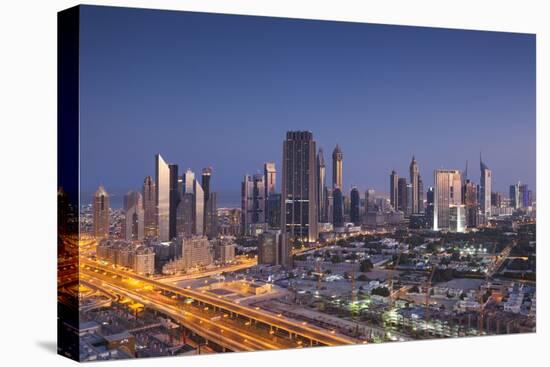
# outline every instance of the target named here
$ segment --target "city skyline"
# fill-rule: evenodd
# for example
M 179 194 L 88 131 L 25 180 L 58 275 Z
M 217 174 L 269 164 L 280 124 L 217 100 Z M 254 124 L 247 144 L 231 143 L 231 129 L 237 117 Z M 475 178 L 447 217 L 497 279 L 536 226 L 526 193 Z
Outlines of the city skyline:
M 432 186 L 432 170 L 442 168 L 462 170 L 468 160 L 473 167 L 481 150 L 485 161 L 495 174 L 493 191 L 507 192 L 510 184 L 519 181 L 526 182 L 535 192 L 535 39 L 533 35 L 364 24 L 202 14 L 146 11 L 149 27 L 141 27 L 143 11 L 127 8 L 125 29 L 118 28 L 116 8 L 84 7 L 82 14 L 83 29 L 81 47 L 82 154 L 81 191 L 93 192 L 101 183 L 115 192 L 138 188 L 144 175 L 153 175 L 150 157 L 159 152 L 186 169 L 200 172 L 203 167 L 213 166 L 216 192 L 238 192 L 242 175 L 261 171 L 264 162 L 273 161 L 280 169 L 282 156 L 278 150 L 286 130 L 309 130 L 315 132 L 317 144 L 328 156 L 338 143 L 344 154 L 344 193 L 354 185 L 361 189 L 373 188 L 378 192 L 388 193 L 390 171 L 394 169 L 404 178 L 412 155 L 416 157 L 425 188 Z M 197 24 L 210 24 L 194 40 L 184 36 L 194 32 Z M 233 56 L 221 64 L 216 59 L 228 53 L 227 42 L 236 48 Z M 121 151 L 117 148 L 127 139 L 133 148 Z M 454 127 L 451 139 L 442 125 Z M 326 172 L 332 172 L 331 162 L 327 162 Z M 117 58 L 107 57 L 116 50 Z M 265 37 L 258 39 L 259 30 Z

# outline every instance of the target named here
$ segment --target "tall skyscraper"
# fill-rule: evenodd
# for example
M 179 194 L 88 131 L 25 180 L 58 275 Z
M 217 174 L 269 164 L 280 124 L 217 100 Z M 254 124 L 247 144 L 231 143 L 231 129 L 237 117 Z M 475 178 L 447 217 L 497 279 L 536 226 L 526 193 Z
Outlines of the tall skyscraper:
M 401 211 L 405 214 L 407 213 L 407 204 L 408 200 L 407 195 L 407 183 L 406 178 L 399 178 L 398 181 L 398 204 L 397 209 Z
M 259 225 L 266 225 L 266 201 L 264 196 L 265 194 L 265 175 L 257 174 L 253 176 L 247 175 L 243 178 L 241 194 L 242 192 L 242 216 L 243 234 L 255 235 Z
M 175 238 L 177 234 L 177 208 L 181 199 L 181 184 L 179 183 L 178 168 L 178 164 L 169 164 L 169 178 L 170 182 L 169 189 L 169 241 Z
M 326 183 L 326 167 L 325 165 L 323 149 L 320 148 L 317 155 L 317 191 L 317 195 L 318 219 L 321 222 L 327 222 L 326 203 L 325 191 Z
M 109 230 L 110 226 L 109 213 L 110 210 L 109 197 L 103 185 L 100 185 L 98 189 L 94 195 L 92 207 L 93 215 L 93 234 L 96 239 L 101 239 L 109 237 Z
M 429 187 L 426 194 L 426 219 L 429 227 L 433 226 L 434 220 L 434 189 L 433 187 Z
M 158 236 L 159 240 L 164 242 L 170 240 L 169 226 L 170 210 L 170 169 L 168 165 L 161 156 L 159 153 L 155 157 L 155 175 L 156 197 L 156 209 L 158 232 Z
M 139 192 L 131 191 L 124 196 L 123 205 L 124 214 L 125 216 L 122 228 L 122 233 L 125 240 L 130 241 L 143 240 L 144 236 L 144 213 L 142 196 Z
M 350 220 L 356 225 L 361 225 L 360 208 L 360 195 L 359 191 L 357 187 L 353 187 L 350 193 Z
M 365 214 L 370 212 L 374 212 L 377 211 L 375 199 L 375 190 L 373 189 L 367 189 L 365 193 Z
M 485 221 L 490 216 L 491 206 L 492 179 L 492 172 L 483 161 L 480 153 L 480 191 L 480 208 Z
M 343 154 L 338 144 L 337 144 L 333 152 L 332 157 L 332 185 L 333 189 L 335 188 L 339 188 L 343 191 Z
M 398 175 L 395 170 L 392 170 L 391 174 L 390 175 L 390 203 L 394 210 L 398 210 L 399 206 L 398 183 L 399 178 Z
M 144 219 L 144 235 L 150 237 L 157 236 L 156 213 L 156 188 L 154 180 L 151 176 L 147 176 L 144 180 L 142 192 L 143 201 Z
M 276 189 L 276 167 L 274 162 L 268 162 L 264 163 L 264 177 L 265 191 L 264 198 L 266 198 L 267 199 L 270 194 L 275 193 Z
M 462 205 L 462 188 L 461 173 L 457 170 L 445 170 L 442 169 L 434 171 L 434 182 L 435 186 L 434 199 L 434 215 L 433 230 L 451 230 L 451 207 L 457 207 Z M 462 214 L 458 208 L 458 213 L 455 209 L 455 216 L 459 216 Z
M 417 162 L 413 154 L 413 156 L 409 168 L 410 176 L 411 192 L 412 198 L 411 196 L 410 201 L 412 206 L 411 209 L 411 213 L 419 213 L 418 187 L 419 189 L 419 170 Z
M 202 187 L 199 182 L 195 179 L 193 182 L 193 207 L 194 211 L 193 214 L 195 235 L 201 236 L 204 234 L 205 198 L 204 191 Z
M 477 227 L 478 223 L 478 202 L 477 200 L 478 196 L 477 189 L 477 185 L 470 180 L 466 179 L 462 190 L 463 194 L 463 202 L 465 206 L 466 214 L 466 224 L 468 228 L 473 228 Z
M 208 168 L 203 168 L 201 178 L 201 185 L 204 192 L 205 198 L 205 205 L 207 201 L 210 194 L 210 189 L 212 171 L 212 167 L 206 167 Z
M 211 196 L 211 183 L 212 167 L 206 167 L 208 168 L 203 168 L 202 172 L 201 181 L 201 185 L 204 192 L 204 216 L 203 220 L 204 226 L 204 233 L 210 237 L 212 233 L 211 228 L 212 210 L 215 210 L 215 204 L 213 207 L 210 202 Z
M 317 194 L 316 155 L 316 144 L 310 131 L 288 131 L 283 146 L 283 162 L 282 195 L 281 223 L 283 231 L 283 241 L 314 242 L 318 240 L 318 214 L 316 202 Z M 287 243 L 283 247 L 290 251 L 291 245 Z M 290 252 L 282 255 L 290 257 Z
M 418 191 L 417 189 L 418 195 L 418 213 L 423 213 L 425 212 L 424 203 L 424 186 L 423 181 L 421 176 L 419 174 L 418 179 Z
M 409 217 L 413 214 L 414 202 L 413 197 L 414 199 L 414 191 L 412 183 L 408 183 L 407 185 L 406 183 L 406 201 L 405 212 L 405 216 Z
M 268 225 L 268 229 L 281 229 L 281 193 L 273 193 L 269 195 L 267 202 L 266 213 L 266 220 Z
M 343 227 L 345 222 L 344 217 L 344 200 L 343 195 L 341 190 L 338 187 L 333 190 L 333 223 L 334 227 Z

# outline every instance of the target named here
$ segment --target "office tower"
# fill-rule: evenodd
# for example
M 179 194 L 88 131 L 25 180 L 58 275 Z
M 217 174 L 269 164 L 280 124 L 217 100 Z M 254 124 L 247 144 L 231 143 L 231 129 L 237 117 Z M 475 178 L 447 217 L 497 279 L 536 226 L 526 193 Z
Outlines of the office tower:
M 360 225 L 361 223 L 360 210 L 360 195 L 359 190 L 355 187 L 353 187 L 350 193 L 350 221 L 354 223 L 356 225 Z
M 159 240 L 163 242 L 170 240 L 169 231 L 170 205 L 170 170 L 168 165 L 161 156 L 159 153 L 155 157 L 155 175 L 156 197 L 156 210 L 158 233 Z
M 510 203 L 512 208 L 517 209 L 519 208 L 520 199 L 519 198 L 519 183 L 517 184 L 510 185 L 509 194 Z
M 413 197 L 414 199 L 414 191 L 412 183 L 407 183 L 406 186 L 406 199 L 405 216 L 409 217 L 412 213 L 413 215 L 414 202 Z
M 433 226 L 434 218 L 434 189 L 433 187 L 429 187 L 427 192 L 426 195 L 426 218 L 428 225 L 430 228 Z
M 425 212 L 424 195 L 424 186 L 423 181 L 421 176 L 419 174 L 418 179 L 418 191 L 417 189 L 418 195 L 418 213 L 423 213 Z
M 412 197 L 408 200 L 411 202 L 411 210 L 410 214 L 419 212 L 418 188 L 419 184 L 419 170 L 417 162 L 415 159 L 414 154 L 409 167 L 410 176 L 411 194 Z
M 241 194 L 242 192 L 242 215 L 243 233 L 249 235 L 255 235 L 260 227 L 266 223 L 266 216 L 265 209 L 266 201 L 264 197 L 265 193 L 265 176 L 261 174 L 257 174 L 253 176 L 247 175 L 243 178 Z
M 110 226 L 109 213 L 110 209 L 109 200 L 109 196 L 104 188 L 101 184 L 98 189 L 94 195 L 92 207 L 93 213 L 93 234 L 95 238 L 99 240 L 105 238 L 109 237 L 109 230 Z
M 333 161 L 332 162 L 333 175 L 332 176 L 332 185 L 333 189 L 335 188 L 339 188 L 343 191 L 343 154 L 338 144 L 337 144 L 333 152 L 332 157 Z
M 477 227 L 478 223 L 478 200 L 477 185 L 467 179 L 464 184 L 462 194 L 463 192 L 463 202 L 465 206 L 466 223 L 467 227 L 472 228 Z
M 144 180 L 142 192 L 143 203 L 144 217 L 144 235 L 148 237 L 152 237 L 157 236 L 156 213 L 156 187 L 153 178 L 150 176 L 146 176 Z
M 142 195 L 138 192 L 130 191 L 124 196 L 123 207 L 125 217 L 122 228 L 123 228 L 122 233 L 125 240 L 130 241 L 143 240 L 144 236 L 144 213 Z
M 333 210 L 333 223 L 334 227 L 344 227 L 344 200 L 342 192 L 339 188 L 335 188 L 333 192 L 333 201 L 334 205 Z
M 258 264 L 271 265 L 281 265 L 281 236 L 282 232 L 279 230 L 274 231 L 270 230 L 261 235 L 259 239 L 258 248 Z
M 208 200 L 206 204 L 205 215 L 205 222 L 204 224 L 205 230 L 204 234 L 210 239 L 216 238 L 218 233 L 217 210 L 217 193 L 211 192 Z
M 316 200 L 317 196 L 316 161 L 316 144 L 310 131 L 288 131 L 283 146 L 283 164 L 282 197 L 281 223 L 284 241 L 315 242 L 318 238 L 318 218 Z M 290 243 L 286 243 L 284 248 L 290 250 Z M 282 255 L 290 257 L 290 251 Z
M 398 182 L 399 178 L 395 170 L 392 170 L 391 174 L 390 175 L 390 203 L 393 208 L 396 212 L 399 208 Z
M 184 239 L 182 245 L 182 258 L 183 264 L 182 270 L 188 270 L 193 268 L 207 266 L 211 264 L 213 260 L 213 252 L 210 243 L 206 237 L 200 236 L 194 236 L 189 238 Z
M 434 199 L 434 215 L 433 230 L 451 230 L 451 214 L 450 210 L 451 206 L 456 207 L 462 205 L 462 190 L 461 186 L 462 184 L 460 171 L 456 170 L 434 170 L 434 182 L 435 186 Z M 461 216 L 462 214 L 459 209 L 454 209 L 455 216 Z
M 266 198 L 267 199 L 270 194 L 275 193 L 276 189 L 276 170 L 275 163 L 273 162 L 267 162 L 265 163 L 264 164 L 264 181 L 265 189 L 264 198 Z
M 404 213 L 406 213 L 407 209 L 407 183 L 406 178 L 399 178 L 398 181 L 398 205 L 397 209 L 403 212 Z
M 377 211 L 375 199 L 375 190 L 373 189 L 367 189 L 365 193 L 365 213 L 373 212 Z
M 326 203 L 326 196 L 325 198 L 326 190 L 325 191 L 326 183 L 326 169 L 325 165 L 323 149 L 320 148 L 317 155 L 317 196 L 318 220 L 320 222 L 327 222 Z
M 204 233 L 207 233 L 206 228 L 208 225 L 209 212 L 210 208 L 209 204 L 211 188 L 211 181 L 212 167 L 206 167 L 208 168 L 203 168 L 201 178 L 201 186 L 204 192 L 204 217 L 203 221 L 204 225 Z
M 179 204 L 181 197 L 181 193 L 179 189 L 181 189 L 181 185 L 179 181 L 178 170 L 178 165 L 174 164 L 169 164 L 169 178 L 170 182 L 169 189 L 169 240 L 173 240 L 176 236 L 177 216 L 177 208 Z
M 466 224 L 465 205 L 461 204 L 455 204 L 449 206 L 449 231 L 454 232 L 465 232 Z
M 518 187 L 519 194 L 520 208 L 525 208 L 529 207 L 529 194 L 528 185 L 526 184 L 519 184 Z
M 267 214 L 267 223 L 269 229 L 280 229 L 281 225 L 281 193 L 273 193 L 268 196 L 266 212 Z
M 325 200 L 326 222 L 333 223 L 333 215 L 334 217 L 333 211 L 334 207 L 333 196 L 333 191 L 327 187 L 325 187 Z
M 194 233 L 193 207 L 194 197 L 193 193 L 183 193 L 179 204 L 177 210 L 177 236 L 186 238 L 192 236 Z
M 490 216 L 491 204 L 492 180 L 492 172 L 486 165 L 483 161 L 480 153 L 480 175 L 481 173 L 480 182 L 480 208 L 485 221 Z
M 194 234 L 200 236 L 204 235 L 204 225 L 205 205 L 204 207 L 205 198 L 204 191 L 202 187 L 199 182 L 195 179 L 193 182 L 193 194 L 194 192 L 193 201 L 193 206 Z
M 498 192 L 493 192 L 491 195 L 491 203 L 492 207 L 500 208 L 502 205 L 503 200 L 502 193 Z
M 193 188 L 195 179 L 195 175 L 194 172 L 189 169 L 184 173 L 183 178 L 183 192 L 186 193 L 194 193 Z

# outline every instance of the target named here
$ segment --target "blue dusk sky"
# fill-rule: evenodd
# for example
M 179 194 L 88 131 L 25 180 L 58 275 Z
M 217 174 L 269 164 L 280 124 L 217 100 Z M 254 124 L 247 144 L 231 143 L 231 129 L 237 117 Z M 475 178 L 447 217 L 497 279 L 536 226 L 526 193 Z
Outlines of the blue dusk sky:
M 154 155 L 159 152 L 168 162 L 180 164 L 180 171 L 190 168 L 200 175 L 202 167 L 213 166 L 213 189 L 221 194 L 238 194 L 243 175 L 257 173 L 265 161 L 274 161 L 281 169 L 282 145 L 286 130 L 312 130 L 318 147 L 324 148 L 329 183 L 331 179 L 331 154 L 337 142 L 344 152 L 344 185 L 347 191 L 352 185 L 387 193 L 391 169 L 406 177 L 412 154 L 416 156 L 425 187 L 432 185 L 434 168 L 463 169 L 469 160 L 469 177 L 479 183 L 479 153 L 493 171 L 495 191 L 507 192 L 509 185 L 520 180 L 535 190 L 535 62 L 536 42 L 535 35 L 261 17 L 84 6 L 81 10 L 80 66 L 81 190 L 91 192 L 102 182 L 109 192 L 118 193 L 140 188 L 146 175 L 154 176 Z

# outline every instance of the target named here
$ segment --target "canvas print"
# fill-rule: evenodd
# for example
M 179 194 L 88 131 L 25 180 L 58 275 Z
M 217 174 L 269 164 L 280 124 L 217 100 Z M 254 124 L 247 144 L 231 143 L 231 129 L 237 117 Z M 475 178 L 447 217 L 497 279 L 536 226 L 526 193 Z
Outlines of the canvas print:
M 94 6 L 78 6 L 58 13 L 58 351 L 62 355 L 81 361 L 209 354 L 500 335 L 536 332 L 535 34 L 528 34 Z

